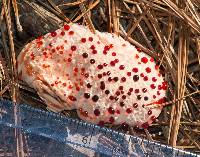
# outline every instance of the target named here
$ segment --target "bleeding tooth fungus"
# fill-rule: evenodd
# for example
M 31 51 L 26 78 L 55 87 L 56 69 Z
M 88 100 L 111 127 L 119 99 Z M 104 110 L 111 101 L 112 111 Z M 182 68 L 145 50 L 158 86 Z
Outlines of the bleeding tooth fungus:
M 57 30 L 32 41 L 25 46 L 18 57 L 18 70 L 19 76 L 38 92 L 39 96 L 44 100 L 50 110 L 57 112 L 64 110 L 69 110 L 76 109 L 80 118 L 87 121 L 101 125 L 108 123 L 115 125 L 122 124 L 125 128 L 127 125 L 147 128 L 158 117 L 163 107 L 149 108 L 144 104 L 158 104 L 165 96 L 167 88 L 167 84 L 159 73 L 159 69 L 157 68 L 153 58 L 144 53 L 141 49 L 136 48 L 122 38 L 110 33 L 103 33 L 96 31 L 94 35 L 86 27 L 76 24 L 71 25 L 67 25 Z

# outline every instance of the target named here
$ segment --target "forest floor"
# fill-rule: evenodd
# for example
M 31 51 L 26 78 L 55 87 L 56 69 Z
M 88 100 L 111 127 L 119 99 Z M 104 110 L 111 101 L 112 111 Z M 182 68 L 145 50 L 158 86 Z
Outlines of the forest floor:
M 163 110 L 157 121 L 148 128 L 143 131 L 130 127 L 126 133 L 166 144 L 185 150 L 193 152 L 200 153 L 200 0 L 175 0 L 177 1 L 168 0 L 75 0 L 0 0 L 0 93 L 0 97 L 11 100 L 14 102 L 30 104 L 32 106 L 45 109 L 45 104 L 38 96 L 35 91 L 26 84 L 18 79 L 16 68 L 16 58 L 20 51 L 26 43 L 39 36 L 56 29 L 63 25 L 64 22 L 77 22 L 87 26 L 92 30 L 96 29 L 103 32 L 110 32 L 119 35 L 137 47 L 141 48 L 141 50 L 154 58 L 160 67 L 162 73 L 169 85 L 167 95 L 167 101 L 170 102 Z M 62 114 L 71 117 L 78 118 L 75 111 L 67 111 Z M 107 126 L 115 130 L 124 131 L 118 126 Z

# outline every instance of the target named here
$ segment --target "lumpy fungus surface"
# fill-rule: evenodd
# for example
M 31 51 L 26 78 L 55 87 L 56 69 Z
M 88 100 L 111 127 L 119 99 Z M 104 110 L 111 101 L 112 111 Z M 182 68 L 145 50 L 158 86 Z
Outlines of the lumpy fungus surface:
M 146 107 L 146 104 L 157 104 L 162 103 L 166 93 L 167 85 L 159 71 L 153 58 L 152 58 L 120 37 L 109 33 L 103 33 L 96 31 L 94 35 L 86 27 L 76 24 L 65 25 L 61 28 L 38 38 L 32 41 L 25 46 L 18 57 L 18 72 L 21 78 L 37 91 L 39 95 L 45 102 L 50 110 L 57 111 L 76 109 L 79 116 L 83 120 L 101 125 L 108 123 L 115 125 L 121 124 L 125 127 L 128 125 L 146 128 L 158 117 L 162 109 L 160 106 L 153 108 Z

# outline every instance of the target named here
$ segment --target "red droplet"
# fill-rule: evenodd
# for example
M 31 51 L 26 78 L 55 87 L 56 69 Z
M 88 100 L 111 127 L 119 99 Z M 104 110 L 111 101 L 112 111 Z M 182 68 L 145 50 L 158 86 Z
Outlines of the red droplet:
M 142 77 L 144 77 L 144 74 L 142 73 L 139 75 Z
M 107 72 L 108 77 L 111 73 L 110 71 L 107 71 Z
M 81 42 L 84 43 L 86 42 L 86 38 L 81 38 Z
M 88 115 L 88 113 L 89 112 L 85 111 L 81 114 L 83 114 L 83 116 L 87 117 Z
M 109 76 L 108 81 L 111 82 L 112 80 L 111 76 L 110 78 Z
M 114 114 L 115 112 L 115 111 L 111 106 L 110 108 L 109 106 L 108 111 L 110 114 Z
M 80 88 L 78 87 L 75 88 L 77 89 L 75 90 L 80 91 Z
M 139 57 L 138 53 L 137 55 L 136 53 L 135 58 L 138 59 Z
M 137 99 L 140 100 L 141 100 L 142 96 L 141 95 L 137 95 Z
M 84 97 L 87 99 L 91 98 L 90 97 L 90 94 L 88 93 L 84 93 Z
M 117 63 L 119 62 L 119 59 L 115 59 L 114 62 Z
M 108 45 L 107 44 L 104 48 L 104 50 L 109 50 L 110 49 Z
M 92 42 L 93 40 L 93 38 L 91 37 L 89 37 L 89 41 Z
M 95 62 L 94 58 L 93 60 L 92 58 L 90 61 L 91 64 L 94 64 Z
M 107 50 L 103 50 L 103 54 L 106 55 L 107 54 Z
M 123 86 L 119 86 L 119 90 L 123 90 Z
M 115 112 L 118 114 L 120 114 L 120 111 L 118 110 Z
M 132 109 L 131 108 L 127 108 L 126 111 L 129 115 L 132 111 Z
M 93 54 L 97 54 L 97 50 L 93 50 L 92 52 Z
M 139 47 L 135 48 L 137 49 L 137 51 L 141 52 L 143 50 Z
M 129 91 L 132 92 L 133 92 L 133 88 L 130 88 Z
M 110 64 L 111 66 L 115 66 L 115 62 L 113 61 L 111 61 Z
M 151 116 L 151 120 L 154 121 L 156 120 L 156 117 L 155 116 Z
M 99 74 L 97 75 L 100 80 L 102 78 L 102 74 Z
M 139 89 L 135 89 L 135 93 L 139 93 Z
M 162 83 L 162 88 L 163 90 L 167 90 L 168 86 L 166 81 L 165 81 L 163 82 Z
M 63 31 L 60 33 L 63 37 L 65 34 L 65 32 Z
M 138 75 L 134 75 L 133 78 L 133 79 L 135 82 L 139 80 L 139 76 Z
M 153 98 L 156 99 L 156 95 L 153 95 Z
M 162 86 L 160 85 L 158 85 L 158 90 L 162 90 Z
M 138 106 L 137 102 L 136 104 L 135 102 L 133 105 L 134 108 L 137 108 Z
M 59 50 L 60 48 L 60 46 L 57 46 L 56 49 Z
M 149 110 L 148 113 L 148 115 L 151 115 L 152 114 L 152 110 Z
M 121 126 L 124 131 L 128 131 L 129 127 L 129 125 L 125 123 L 124 122 Z
M 109 90 L 105 90 L 105 94 L 109 95 L 108 94 L 111 92 Z
M 115 123 L 113 122 L 115 121 L 113 117 L 110 117 L 109 120 L 111 123 Z
M 157 87 L 153 84 L 152 84 L 149 86 L 153 89 L 155 89 Z
M 89 48 L 91 49 L 95 49 L 95 46 L 93 45 Z
M 98 65 L 97 68 L 99 69 L 103 69 L 103 65 Z
M 151 68 L 148 67 L 145 69 L 147 73 L 150 73 L 151 72 Z
M 51 36 L 54 37 L 58 34 L 55 32 L 51 32 Z
M 143 79 L 144 81 L 148 81 L 148 77 L 146 75 Z
M 138 125 L 135 125 L 134 128 L 136 131 L 140 131 L 138 130 L 140 129 Z
M 147 123 L 144 123 L 141 125 L 143 129 L 147 129 L 149 126 L 150 125 L 146 122 Z
M 103 66 L 107 67 L 105 66 L 109 65 L 107 63 L 103 63 Z
M 115 93 L 118 97 L 120 95 L 120 91 L 118 91 Z
M 95 109 L 94 112 L 95 116 L 99 116 L 100 114 L 100 113 L 99 109 Z
M 67 97 L 72 101 L 77 101 L 76 97 L 75 97 L 71 95 Z
M 47 52 L 43 52 L 43 55 L 47 55 Z
M 119 68 L 120 70 L 124 70 L 125 66 L 124 65 L 120 65 Z
M 115 101 L 118 101 L 120 99 L 117 97 L 115 97 Z
M 66 86 L 68 84 L 64 83 L 63 82 L 63 86 Z
M 161 104 L 166 102 L 166 98 L 165 97 L 163 98 L 158 100 L 158 103 Z
M 142 62 L 146 64 L 148 61 L 149 60 L 145 57 L 142 57 L 141 59 L 141 63 Z
M 143 93 L 146 93 L 148 91 L 146 90 L 148 89 L 144 88 L 142 89 Z
M 105 123 L 103 122 L 105 121 L 101 121 L 97 124 L 102 127 L 103 127 Z
M 122 107 L 126 105 L 125 104 L 124 102 L 120 102 L 120 106 Z
M 74 31 L 70 31 L 69 34 L 69 35 L 73 35 L 74 33 Z
M 125 100 L 126 99 L 126 95 L 123 95 L 122 98 L 123 99 Z
M 65 26 L 64 24 L 64 28 L 67 32 L 70 28 L 70 26 L 66 24 Z
M 151 57 L 150 60 L 152 62 L 154 62 L 154 58 Z
M 127 76 L 131 76 L 131 72 L 127 72 Z
M 155 65 L 155 69 L 158 70 L 159 69 L 159 65 Z
M 87 79 L 89 76 L 89 74 L 87 73 L 84 75 Z
M 71 45 L 71 50 L 74 51 L 76 50 L 76 46 L 74 44 L 72 47 Z
M 123 76 L 121 79 L 122 82 L 125 82 L 126 80 L 125 76 L 124 78 Z
M 57 51 L 54 49 L 52 49 L 52 53 L 55 53 Z
M 109 98 L 110 100 L 114 100 L 114 96 L 110 96 Z
M 83 58 L 87 58 L 88 56 L 88 54 L 86 53 L 84 53 L 82 54 Z
M 132 71 L 136 73 L 138 72 L 138 68 L 133 68 Z
M 80 81 L 80 85 L 83 86 L 83 81 Z
M 92 98 L 93 101 L 96 102 L 99 100 L 99 96 L 98 95 L 94 95 Z
M 116 56 L 116 53 L 114 52 L 112 52 L 112 56 Z
M 157 80 L 156 77 L 153 77 L 152 80 L 154 82 L 158 81 Z
M 92 86 L 89 82 L 87 85 L 87 88 L 91 88 Z
M 115 97 L 115 100 L 118 101 L 120 99 L 117 97 Z
M 70 58 L 68 58 L 68 62 L 71 62 L 73 60 Z

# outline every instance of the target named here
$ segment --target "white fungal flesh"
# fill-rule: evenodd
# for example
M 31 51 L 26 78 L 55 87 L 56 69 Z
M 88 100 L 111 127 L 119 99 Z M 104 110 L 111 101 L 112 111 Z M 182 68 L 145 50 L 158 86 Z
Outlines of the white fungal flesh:
M 132 126 L 141 126 L 145 124 L 151 124 L 154 119 L 160 115 L 162 107 L 155 108 L 150 110 L 143 105 L 157 102 L 165 97 L 166 89 L 166 84 L 159 72 L 153 59 L 143 52 L 139 52 L 136 48 L 122 38 L 110 33 L 103 33 L 96 31 L 95 35 L 82 25 L 73 24 L 70 26 L 66 25 L 52 33 L 49 33 L 27 44 L 18 57 L 18 72 L 22 80 L 26 81 L 29 85 L 37 90 L 39 95 L 47 104 L 50 109 L 57 112 L 67 109 L 67 110 L 76 109 L 80 118 L 93 123 L 105 123 L 120 124 L 125 123 Z M 89 89 L 88 83 L 92 86 Z M 109 93 L 105 94 L 105 91 L 109 91 Z

